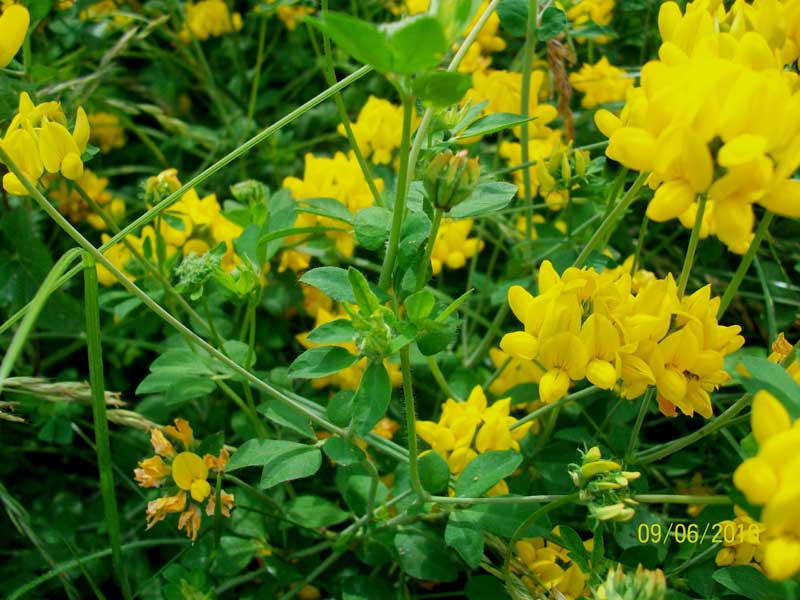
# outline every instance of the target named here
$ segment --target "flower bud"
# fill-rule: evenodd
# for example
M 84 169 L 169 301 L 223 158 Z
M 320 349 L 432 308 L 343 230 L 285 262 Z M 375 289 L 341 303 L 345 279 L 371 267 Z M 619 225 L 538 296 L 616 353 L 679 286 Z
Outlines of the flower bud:
M 594 599 L 599 600 L 626 600 L 630 599 L 643 600 L 664 600 L 666 593 L 666 579 L 661 569 L 651 570 L 645 570 L 640 564 L 635 573 L 625 573 L 619 564 L 616 569 L 612 568 L 609 572 L 607 578 L 599 587 L 594 590 Z
M 265 203 L 267 194 L 266 187 L 261 183 L 255 180 L 246 180 L 237 183 L 231 186 L 231 192 L 235 199 L 242 204 L 250 206 Z
M 584 177 L 587 171 L 590 158 L 589 152 L 584 150 L 576 150 L 574 154 L 575 165 L 576 171 L 579 177 Z
M 475 158 L 468 158 L 467 151 L 463 150 L 455 154 L 448 150 L 433 158 L 426 169 L 423 180 L 426 191 L 434 206 L 444 211 L 448 211 L 466 199 L 472 192 L 479 181 L 480 173 L 479 161 Z
M 595 446 L 588 450 L 583 456 L 583 460 L 584 464 L 592 462 L 599 460 L 602 456 L 599 447 Z
M 618 470 L 621 468 L 619 464 L 613 461 L 607 460 L 599 460 L 586 464 L 581 467 L 581 473 L 587 480 L 597 475 L 607 473 L 614 470 Z

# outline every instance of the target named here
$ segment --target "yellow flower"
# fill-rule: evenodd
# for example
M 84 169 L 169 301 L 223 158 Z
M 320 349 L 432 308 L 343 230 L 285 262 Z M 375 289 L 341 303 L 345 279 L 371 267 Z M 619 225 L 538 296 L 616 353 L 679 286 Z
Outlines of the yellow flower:
M 431 267 L 434 276 L 439 274 L 445 265 L 450 269 L 459 269 L 465 267 L 467 259 L 471 258 L 482 249 L 484 244 L 482 240 L 468 237 L 473 224 L 472 219 L 453 220 L 445 218 L 441 222 L 431 256 Z
M 573 88 L 584 94 L 581 104 L 584 108 L 592 108 L 597 105 L 626 99 L 627 91 L 633 87 L 633 81 L 623 70 L 611 65 L 606 57 L 602 57 L 595 65 L 584 64 L 578 72 L 570 75 L 569 80 Z
M 30 21 L 30 16 L 27 8 L 20 4 L 12 4 L 4 10 L 0 16 L 0 30 L 4 34 L 0 40 L 0 68 L 4 68 L 10 63 L 21 47 L 26 36 Z
M 164 428 L 171 436 L 179 440 L 186 450 L 176 454 L 172 445 L 165 437 L 160 428 L 151 429 L 151 442 L 157 455 L 138 462 L 140 467 L 134 470 L 136 482 L 143 488 L 152 488 L 164 486 L 170 479 L 177 493 L 158 498 L 149 502 L 146 510 L 148 529 L 165 518 L 168 513 L 181 513 L 178 522 L 178 529 L 186 531 L 188 537 L 195 541 L 201 525 L 202 505 L 206 500 L 206 515 L 214 515 L 216 507 L 216 497 L 208 480 L 211 469 L 219 474 L 223 471 L 229 458 L 229 452 L 223 447 L 218 457 L 208 454 L 203 457 L 187 449 L 194 443 L 193 431 L 186 420 L 177 418 L 174 426 L 168 426 Z M 234 501 L 234 496 L 220 489 L 221 514 L 226 517 L 230 516 Z
M 719 532 L 723 542 L 723 546 L 717 554 L 715 560 L 717 566 L 751 565 L 761 570 L 759 565 L 764 559 L 766 545 L 765 540 L 766 529 L 763 524 L 757 522 L 738 507 L 734 507 L 736 518 L 719 522 Z
M 352 130 L 364 158 L 371 158 L 377 164 L 391 165 L 393 151 L 400 147 L 403 117 L 403 109 L 386 100 L 370 96 L 359 113 L 358 117 L 352 124 Z M 340 124 L 337 130 L 340 134 L 345 135 L 344 125 Z
M 109 153 L 112 149 L 124 147 L 125 142 L 125 135 L 118 116 L 114 114 L 105 112 L 97 112 L 87 115 L 91 129 L 90 142 L 99 147 L 102 153 Z
M 306 15 L 314 14 L 314 10 L 312 7 L 295 5 L 289 6 L 284 5 L 277 8 L 277 15 L 284 25 L 289 31 L 294 31 L 299 23 L 301 22 Z M 274 4 L 275 0 L 269 0 L 270 4 Z
M 189 43 L 193 37 L 200 41 L 204 41 L 211 37 L 217 37 L 229 33 L 240 31 L 243 27 L 242 18 L 239 12 L 230 13 L 227 4 L 222 0 L 201 0 L 197 3 L 187 2 L 186 7 L 186 21 L 179 35 L 183 43 Z
M 81 194 L 76 189 L 70 189 L 66 182 L 61 180 L 50 193 L 51 198 L 57 201 L 60 212 L 69 218 L 74 223 L 79 223 L 86 219 L 93 228 L 102 231 L 106 230 L 107 226 L 99 214 L 92 212 Z M 113 222 L 119 223 L 125 214 L 125 202 L 120 198 L 114 198 L 107 188 L 109 181 L 106 177 L 99 177 L 93 172 L 87 168 L 75 183 L 96 203 L 104 209 Z
M 560 597 L 571 600 L 590 594 L 587 586 L 590 574 L 583 572 L 577 564 L 572 562 L 567 551 L 553 542 L 541 538 L 525 538 L 517 542 L 515 547 L 517 555 L 520 561 L 526 568 L 529 574 L 522 573 L 522 581 L 533 592 L 539 594 L 546 594 L 555 592 Z M 583 542 L 585 549 L 591 551 L 593 547 L 593 540 L 589 539 Z M 552 531 L 558 536 L 560 528 L 556 527 Z

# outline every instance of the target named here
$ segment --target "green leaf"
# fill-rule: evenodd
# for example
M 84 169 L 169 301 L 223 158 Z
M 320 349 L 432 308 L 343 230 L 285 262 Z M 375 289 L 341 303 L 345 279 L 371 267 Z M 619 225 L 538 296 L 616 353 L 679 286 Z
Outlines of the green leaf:
M 767 579 L 763 573 L 747 565 L 742 565 L 722 569 L 715 572 L 711 577 L 717 582 L 727 589 L 742 595 L 751 600 L 771 600 L 784 597 L 782 585 Z
M 370 360 L 361 380 L 353 401 L 353 423 L 357 434 L 366 436 L 385 414 L 391 399 L 391 385 L 389 377 L 382 361 Z
M 306 20 L 326 34 L 345 52 L 360 62 L 371 65 L 378 71 L 383 73 L 390 72 L 392 65 L 392 49 L 389 45 L 386 34 L 380 31 L 372 24 L 345 14 L 328 12 L 320 18 L 310 18 Z
M 449 43 L 439 20 L 425 14 L 406 18 L 390 25 L 387 29 L 389 36 L 389 42 L 393 57 L 392 71 L 399 74 L 410 74 L 430 68 L 439 64 L 449 49 Z M 354 31 L 350 31 L 349 36 L 359 35 Z
M 388 237 L 391 229 L 392 213 L 388 209 L 381 207 L 373 206 L 361 210 L 356 213 L 354 222 L 355 234 L 357 240 L 360 245 L 369 250 L 376 250 L 384 244 Z
M 415 95 L 419 97 L 426 106 L 431 106 L 435 108 L 443 108 L 458 103 L 472 86 L 472 78 L 470 74 L 440 70 L 422 73 L 412 81 L 412 89 Z
M 317 327 L 308 334 L 307 340 L 314 343 L 329 344 L 348 342 L 354 339 L 356 332 L 350 319 L 343 318 L 325 323 Z
M 243 443 L 231 457 L 226 466 L 226 472 L 231 472 L 243 468 L 254 466 L 266 466 L 286 456 L 311 450 L 316 450 L 316 447 L 289 441 L 266 439 L 252 439 Z
M 764 358 L 752 356 L 742 356 L 741 362 L 750 374 L 751 378 L 741 377 L 742 384 L 749 392 L 755 393 L 762 389 L 766 390 L 776 397 L 784 406 L 794 421 L 800 418 L 800 387 L 783 367 Z
M 348 280 L 351 286 L 357 304 L 359 305 L 361 312 L 367 315 L 372 315 L 381 307 L 376 294 L 370 289 L 370 285 L 363 273 L 354 267 L 349 267 L 348 272 Z
M 346 270 L 338 267 L 325 266 L 312 269 L 303 274 L 299 281 L 315 287 L 337 302 L 344 302 L 355 304 L 356 300 L 349 282 Z
M 347 390 L 341 390 L 334 395 L 329 401 L 326 410 L 326 414 L 331 421 L 336 425 L 340 427 L 348 427 L 352 419 L 353 409 L 353 404 L 354 392 Z
M 449 467 L 447 463 L 439 454 L 434 451 L 430 451 L 421 456 L 418 463 L 421 482 L 424 488 L 432 494 L 444 493 L 448 487 L 450 475 Z
M 407 316 L 412 321 L 418 321 L 426 318 L 430 315 L 434 308 L 436 303 L 435 298 L 430 290 L 424 289 L 409 296 L 404 302 Z
M 455 488 L 456 496 L 465 497 L 479 497 L 500 481 L 511 474 L 522 463 L 522 455 L 508 449 L 507 451 L 492 451 L 479 455 L 468 464 L 455 482 Z
M 479 185 L 468 198 L 450 211 L 449 216 L 453 218 L 471 218 L 495 212 L 504 208 L 509 204 L 516 194 L 518 186 L 505 182 L 486 182 Z
M 308 528 L 327 528 L 340 523 L 348 519 L 349 513 L 343 510 L 325 498 L 311 495 L 302 495 L 294 498 L 288 504 L 286 513 L 289 520 Z
M 481 118 L 472 123 L 463 131 L 459 133 L 457 139 L 461 139 L 490 134 L 519 125 L 525 122 L 535 119 L 535 117 L 527 117 L 510 113 L 492 113 Z
M 525 36 L 526 32 L 528 14 L 529 0 L 502 0 L 497 9 L 501 27 L 510 34 L 514 36 Z
M 469 518 L 468 514 L 455 511 L 450 513 L 445 531 L 445 542 L 450 546 L 455 549 L 470 568 L 477 568 L 483 558 L 484 544 L 483 532 L 473 518 Z
M 410 528 L 397 534 L 394 541 L 395 549 L 398 555 L 398 562 L 403 571 L 412 577 L 424 580 L 446 582 L 455 580 L 458 575 L 458 571 L 443 541 L 432 529 L 418 525 L 414 529 Z
M 173 349 L 167 351 L 156 359 L 150 366 L 150 373 L 140 383 L 136 390 L 136 395 L 155 394 L 163 394 L 165 402 L 171 406 L 177 406 L 187 401 L 203 397 L 213 392 L 217 388 L 210 376 L 217 374 L 208 358 L 190 351 L 181 349 Z
M 314 431 L 309 418 L 299 413 L 284 403 L 277 400 L 270 400 L 259 405 L 256 410 L 268 419 L 278 425 L 294 431 L 299 434 L 310 439 L 316 439 Z
M 417 345 L 421 353 L 425 356 L 432 356 L 446 349 L 455 339 L 457 334 L 456 319 L 451 319 L 446 322 L 442 322 L 427 320 L 420 329 L 416 341 Z
M 567 17 L 564 11 L 554 6 L 548 6 L 542 14 L 541 22 L 536 32 L 537 41 L 544 42 L 552 39 L 566 30 L 568 22 Z
M 288 368 L 288 375 L 292 378 L 314 379 L 328 376 L 351 366 L 359 360 L 358 356 L 351 354 L 346 349 L 336 346 L 325 346 L 310 349 L 301 354 Z
M 324 197 L 298 200 L 298 212 L 302 212 L 332 219 L 351 225 L 353 224 L 353 216 L 345 205 L 337 199 Z
M 287 481 L 308 477 L 316 473 L 321 466 L 322 454 L 320 450 L 315 447 L 298 445 L 302 447 L 285 453 L 279 457 L 267 463 L 264 467 L 259 487 L 266 489 Z
M 472 506 L 460 512 L 469 513 L 470 518 L 474 519 L 484 531 L 502 537 L 509 538 L 513 536 L 518 528 L 531 513 L 531 506 L 523 504 L 508 505 L 490 504 L 481 504 Z M 541 537 L 549 534 L 552 527 L 549 520 L 545 517 L 530 525 L 522 535 L 526 537 Z
M 353 443 L 348 440 L 338 437 L 332 437 L 327 439 L 323 445 L 323 450 L 330 459 L 342 466 L 347 466 L 359 463 L 366 458 L 363 450 Z

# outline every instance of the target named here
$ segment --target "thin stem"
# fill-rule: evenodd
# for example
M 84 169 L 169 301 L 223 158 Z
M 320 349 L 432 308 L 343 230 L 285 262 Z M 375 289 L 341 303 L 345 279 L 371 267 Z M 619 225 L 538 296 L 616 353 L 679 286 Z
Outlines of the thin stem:
M 379 279 L 379 288 L 388 289 L 395 260 L 399 245 L 400 233 L 405 214 L 406 190 L 406 184 L 409 173 L 409 150 L 411 123 L 413 104 L 412 98 L 405 96 L 403 100 L 403 122 L 400 153 L 400 167 L 397 182 L 396 195 L 393 209 L 393 218 L 388 247 Z
M 554 410 L 559 409 L 566 404 L 594 395 L 600 389 L 595 386 L 591 386 L 582 390 L 573 393 L 555 402 L 543 406 L 533 411 L 510 426 L 509 430 L 513 430 Z
M 630 457 L 637 446 L 639 435 L 644 419 L 647 414 L 651 401 L 655 393 L 655 388 L 652 387 L 647 390 L 641 403 L 638 415 L 634 424 L 625 454 L 625 458 L 624 462 L 628 462 Z
M 431 257 L 436 241 L 443 215 L 443 210 L 438 207 L 434 209 L 434 217 L 429 238 L 426 245 L 425 252 L 416 281 L 415 291 L 421 290 L 424 286 L 428 278 Z
M 528 13 L 526 28 L 526 36 L 523 54 L 522 68 L 521 113 L 522 117 L 528 117 L 530 113 L 530 93 L 533 57 L 537 40 L 536 35 L 538 7 L 538 0 L 529 0 Z M 533 197 L 530 167 L 525 167 L 523 173 L 524 203 L 526 207 L 526 241 L 531 241 L 533 230 Z M 528 163 L 530 159 L 529 152 L 529 120 L 521 123 L 521 159 L 523 163 Z M 528 251 L 531 247 L 525 246 Z
M 125 227 L 100 247 L 101 252 L 107 250 L 130 233 L 149 223 L 158 215 L 180 199 L 184 193 L 199 185 L 224 167 L 244 154 L 319 104 L 372 71 L 372 67 L 366 65 L 305 103 L 260 132 L 191 179 L 152 208 Z
M 375 202 L 377 206 L 384 207 L 385 203 L 382 196 L 375 183 L 371 168 L 365 159 L 355 137 L 347 111 L 340 93 L 336 93 L 334 98 L 347 139 L 366 181 Z M 325 67 L 324 72 L 328 85 L 332 85 L 336 82 L 336 78 L 331 47 L 330 38 L 323 31 L 323 46 Z M 324 16 L 328 11 L 328 0 L 322 0 L 321 9 Z
M 464 364 L 467 369 L 473 368 L 483 357 L 493 343 L 496 335 L 499 329 L 508 313 L 509 307 L 508 303 L 504 303 L 497 312 L 484 337 L 474 351 L 466 360 Z
M 418 453 L 417 444 L 416 425 L 415 402 L 413 392 L 413 383 L 410 367 L 410 356 L 409 347 L 407 346 L 400 351 L 405 407 L 409 458 L 409 469 L 411 486 L 420 501 L 424 501 L 428 495 L 422 485 L 420 478 L 418 464 Z
M 438 496 L 430 496 L 429 501 L 441 504 L 462 504 L 466 505 L 485 504 L 505 505 L 510 504 L 521 504 L 544 503 L 550 502 L 561 499 L 565 495 L 536 495 L 532 496 L 507 496 L 485 497 L 460 497 Z
M 203 339 L 182 323 L 131 281 L 60 214 L 30 181 L 9 156 L 0 146 L 0 158 L 16 176 L 45 212 L 84 249 L 90 253 L 98 263 L 103 265 L 127 290 L 136 296 L 151 310 L 180 333 L 188 337 L 201 348 L 262 392 L 286 404 L 294 410 L 308 417 L 312 422 L 337 435 L 346 436 L 345 430 L 335 425 L 307 406 L 291 398 L 282 391 L 257 377 Z
M 700 195 L 694 224 L 691 233 L 690 238 L 678 283 L 678 294 L 681 298 L 684 294 L 693 265 L 697 247 L 698 246 L 707 199 L 706 193 Z
M 634 495 L 633 499 L 641 503 L 676 504 L 691 504 L 714 505 L 730 505 L 734 503 L 728 496 L 720 495 L 709 496 L 701 495 L 683 495 L 661 494 L 642 494 L 640 495 Z
M 662 446 L 646 451 L 642 452 L 631 457 L 631 464 L 647 464 L 657 461 L 678 451 L 696 442 L 719 429 L 730 422 L 734 417 L 750 403 L 751 399 L 751 394 L 745 394 L 715 419 L 698 430 Z
M 112 561 L 123 596 L 127 600 L 132 597 L 122 555 L 120 525 L 116 499 L 108 422 L 106 415 L 104 376 L 99 305 L 98 300 L 99 295 L 97 274 L 95 261 L 89 253 L 83 252 L 85 296 L 86 331 L 93 417 L 95 434 L 95 447 L 97 456 L 101 491 L 105 516 L 105 521 L 111 547 Z
M 648 176 L 648 173 L 640 173 L 639 175 L 614 209 L 610 211 L 607 216 L 592 236 L 579 255 L 575 262 L 574 266 L 579 268 L 583 266 L 591 253 L 606 234 L 611 232 L 616 225 L 618 220 L 636 198 L 639 191 L 644 184 Z
M 772 342 L 777 339 L 777 330 L 775 310 L 775 305 L 764 270 L 757 256 L 754 259 L 754 266 L 761 286 L 764 299 L 765 310 L 767 323 L 769 340 Z
M 434 378 L 441 390 L 447 397 L 461 401 L 462 399 L 459 395 L 454 392 L 447 382 L 442 372 L 433 356 L 428 356 L 426 360 Z
M 721 319 L 729 306 L 740 286 L 759 248 L 762 241 L 768 232 L 769 226 L 775 215 L 767 210 L 761 219 L 748 249 L 741 261 L 731 281 L 725 290 L 721 300 L 717 315 L 717 319 Z
M 299 583 L 294 586 L 291 590 L 279 597 L 279 600 L 289 600 L 297 595 L 302 589 L 326 570 L 343 554 L 345 550 L 339 550 L 332 553 Z
M 267 17 L 262 15 L 259 27 L 259 33 L 257 54 L 255 66 L 255 70 L 248 107 L 248 119 L 252 120 L 254 116 L 260 81 L 261 71 L 264 55 L 265 40 L 266 34 Z

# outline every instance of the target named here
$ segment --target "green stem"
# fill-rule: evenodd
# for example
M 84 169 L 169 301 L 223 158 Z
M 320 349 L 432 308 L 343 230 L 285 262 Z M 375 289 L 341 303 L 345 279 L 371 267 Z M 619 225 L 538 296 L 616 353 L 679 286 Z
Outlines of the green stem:
M 84 252 L 83 257 L 85 290 L 84 294 L 85 304 L 87 343 L 96 451 L 97 455 L 101 490 L 105 516 L 105 522 L 111 546 L 112 562 L 125 600 L 132 598 L 122 553 L 120 526 L 116 498 L 110 446 L 110 436 L 106 412 L 100 317 L 98 298 L 99 293 L 95 260 L 88 252 Z
M 447 382 L 442 372 L 433 356 L 428 356 L 427 361 L 428 365 L 434 378 L 441 390 L 447 397 L 461 401 L 461 397 L 453 391 Z
M 397 182 L 396 195 L 393 209 L 393 218 L 388 247 L 379 279 L 379 288 L 388 289 L 399 244 L 400 233 L 405 214 L 406 190 L 406 183 L 408 178 L 409 164 L 409 148 L 411 128 L 411 120 L 413 108 L 413 99 L 407 96 L 403 96 L 403 122 L 400 153 L 400 167 Z
M 647 390 L 641 403 L 638 415 L 633 427 L 627 448 L 625 454 L 624 462 L 628 462 L 637 446 L 639 435 L 645 417 L 646 417 L 650 404 L 655 393 L 655 388 L 652 387 Z
M 474 497 L 476 498 L 467 497 L 430 496 L 429 501 L 442 504 L 462 504 L 466 505 L 487 504 L 501 505 L 514 504 L 531 504 L 552 502 L 563 498 L 565 495 L 535 495 L 533 496 L 507 496 L 485 497 Z
M 775 310 L 775 305 L 766 275 L 757 256 L 756 256 L 753 263 L 762 289 L 764 299 L 765 309 L 768 331 L 768 339 L 773 343 L 777 338 L 777 330 Z
M 493 343 L 496 335 L 508 312 L 510 306 L 506 302 L 497 312 L 488 330 L 476 349 L 467 359 L 464 364 L 467 369 L 473 368 L 483 357 Z
M 248 119 L 252 120 L 254 116 L 260 81 L 261 72 L 264 55 L 267 19 L 268 20 L 266 16 L 261 16 L 259 31 L 258 45 L 254 76 L 252 84 L 250 97 L 248 105 Z
M 701 194 L 698 200 L 698 205 L 694 223 L 678 283 L 678 294 L 681 298 L 684 295 L 692 268 L 700 236 L 707 198 L 707 194 Z
M 343 554 L 345 550 L 339 550 L 333 552 L 300 582 L 290 589 L 287 593 L 282 595 L 278 600 L 289 600 L 294 597 L 307 585 L 314 580 L 334 563 Z
M 152 208 L 125 227 L 100 247 L 100 251 L 106 251 L 128 234 L 151 222 L 155 217 L 180 199 L 184 193 L 199 185 L 224 167 L 244 154 L 319 104 L 372 71 L 372 67 L 364 66 L 336 84 L 330 87 L 263 130 L 210 166 L 197 175 Z
M 425 500 L 428 496 L 422 485 L 419 474 L 416 426 L 415 402 L 413 392 L 413 387 L 410 365 L 410 354 L 409 347 L 405 346 L 400 352 L 403 386 L 405 403 L 406 425 L 408 442 L 409 462 L 409 469 L 411 484 L 412 488 L 421 502 Z
M 566 404 L 594 395 L 600 389 L 594 386 L 589 387 L 575 392 L 555 402 L 543 406 L 533 411 L 510 426 L 509 430 L 513 430 L 554 410 L 559 409 Z
M 678 451 L 696 442 L 719 429 L 730 422 L 734 417 L 750 403 L 751 399 L 751 394 L 745 394 L 715 419 L 696 431 L 662 446 L 646 451 L 640 453 L 631 457 L 631 464 L 647 464 L 657 461 Z
M 730 505 L 734 503 L 728 496 L 720 495 L 711 496 L 697 495 L 682 495 L 660 494 L 642 494 L 640 495 L 634 495 L 633 499 L 641 503 L 676 504 L 691 504 L 714 505 Z
M 739 288 L 759 248 L 762 241 L 768 232 L 769 226 L 775 215 L 771 212 L 767 211 L 763 216 L 757 228 L 753 238 L 735 273 L 733 278 L 723 294 L 717 315 L 717 319 L 721 319 Z
M 522 68 L 521 113 L 522 117 L 528 117 L 530 112 L 530 92 L 533 58 L 537 40 L 536 36 L 538 7 L 538 0 L 529 0 L 528 13 L 526 28 L 526 36 L 523 54 Z M 526 167 L 523 171 L 524 203 L 526 207 L 526 241 L 531 241 L 533 230 L 533 198 L 530 167 Z M 521 161 L 527 164 L 530 160 L 529 151 L 529 124 L 527 120 L 521 124 Z M 530 246 L 526 246 L 526 250 L 530 250 Z
M 58 260 L 43 281 L 30 304 L 30 308 L 25 314 L 19 327 L 9 345 L 0 365 L 0 392 L 1 394 L 4 382 L 11 373 L 15 363 L 25 344 L 34 326 L 39 314 L 44 307 L 51 294 L 60 287 L 59 280 L 62 274 L 81 254 L 80 250 L 76 248 L 68 251 Z
M 591 253 L 606 234 L 610 233 L 617 224 L 617 221 L 633 202 L 636 198 L 639 191 L 644 184 L 648 176 L 648 173 L 640 173 L 634 182 L 613 210 L 612 209 L 599 227 L 592 236 L 575 261 L 574 266 L 579 268 L 583 266 Z
M 337 93 L 334 98 L 347 139 L 367 183 L 376 205 L 382 207 L 386 206 L 383 198 L 375 183 L 371 168 L 365 159 L 356 140 L 341 94 Z M 323 31 L 323 46 L 325 66 L 324 71 L 328 85 L 332 85 L 336 82 L 336 78 L 331 47 L 330 38 Z M 328 12 L 328 0 L 322 0 L 321 9 L 323 16 Z
M 419 269 L 416 281 L 415 291 L 421 290 L 424 286 L 428 278 L 431 257 L 436 241 L 443 215 L 443 210 L 438 207 L 434 209 L 434 217 L 429 238 L 427 242 L 423 259 Z

